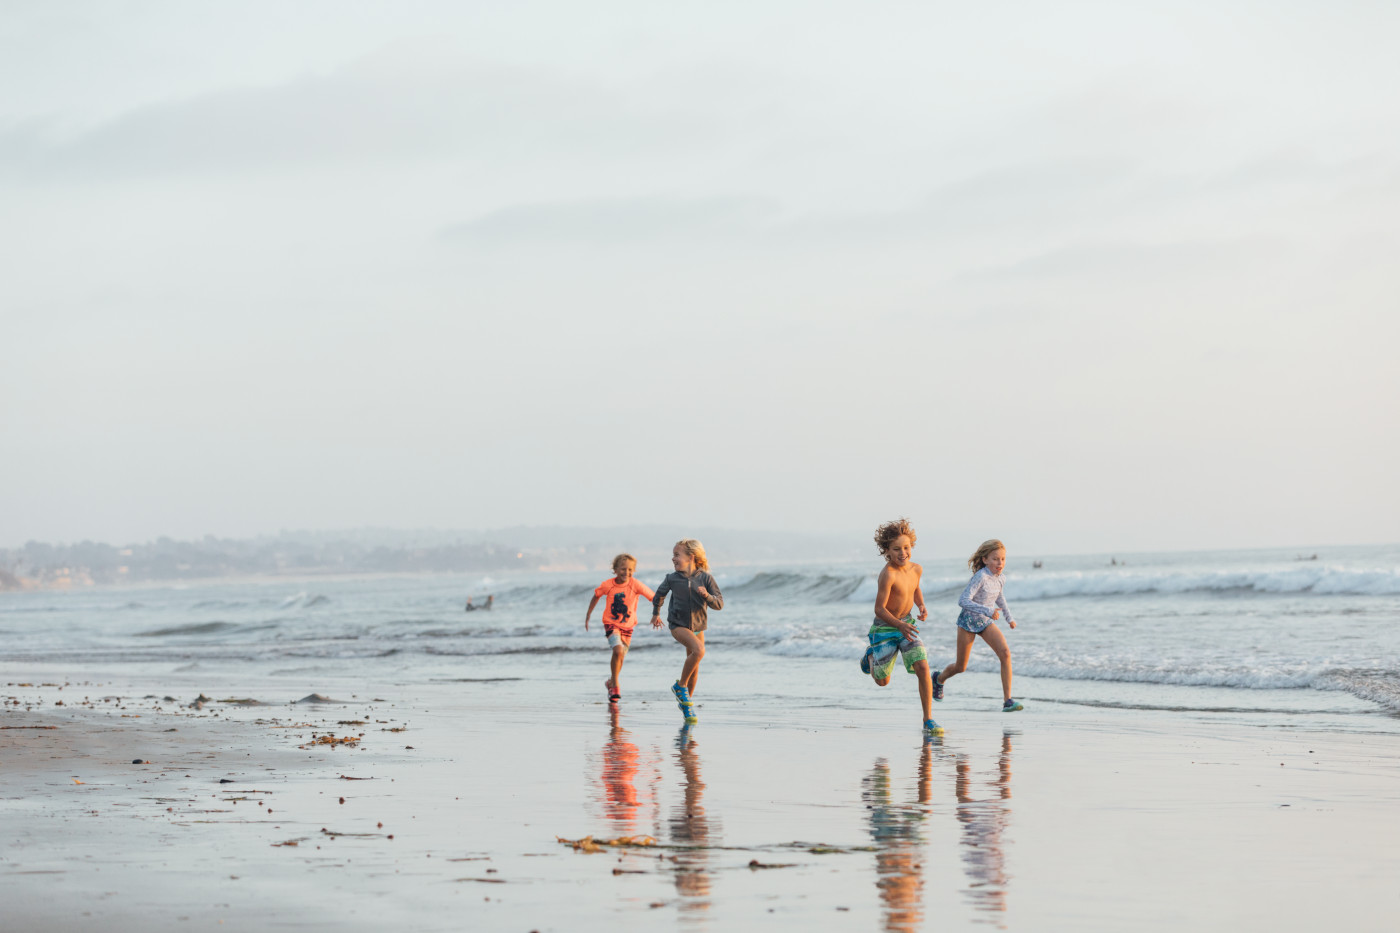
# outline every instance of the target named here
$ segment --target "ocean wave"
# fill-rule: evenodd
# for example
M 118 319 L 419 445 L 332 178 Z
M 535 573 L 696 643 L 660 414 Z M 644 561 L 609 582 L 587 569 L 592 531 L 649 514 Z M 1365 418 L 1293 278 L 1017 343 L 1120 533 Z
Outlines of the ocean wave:
M 1150 593 L 1173 594 L 1196 592 L 1333 595 L 1400 595 L 1400 570 L 1355 570 L 1337 567 L 1309 567 L 1289 570 L 1134 573 L 1097 572 L 1007 576 L 1007 598 L 1021 600 L 1146 594 Z
M 238 628 L 237 624 L 221 621 L 203 623 L 195 623 L 158 629 L 136 633 L 134 637 L 144 637 L 149 638 L 171 636 L 201 635 L 214 634 Z
M 286 598 L 278 605 L 279 609 L 308 608 L 324 605 L 330 602 L 329 597 L 319 594 L 309 595 L 305 591 Z
M 727 594 L 758 600 L 774 598 L 787 599 L 800 599 L 806 602 L 826 603 L 847 600 L 870 578 L 866 575 L 807 574 L 792 572 L 762 572 L 753 575 L 743 582 L 729 585 Z

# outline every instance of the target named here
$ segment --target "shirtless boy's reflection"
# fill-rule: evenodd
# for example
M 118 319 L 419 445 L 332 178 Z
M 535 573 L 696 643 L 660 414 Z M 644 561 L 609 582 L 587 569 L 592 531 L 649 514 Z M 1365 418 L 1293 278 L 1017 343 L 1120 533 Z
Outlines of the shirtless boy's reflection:
M 884 905 L 884 929 L 893 933 L 905 933 L 919 928 L 923 917 L 922 830 L 931 796 L 933 745 L 927 741 L 922 747 L 918 766 L 917 801 L 903 806 L 893 804 L 889 767 L 885 759 L 877 759 L 872 772 L 862 781 L 862 797 L 869 809 L 870 831 L 876 847 L 877 888 Z
M 680 917 L 691 922 L 703 921 L 710 906 L 711 880 L 708 867 L 710 853 L 707 847 L 718 843 L 720 828 L 718 821 L 707 816 L 703 801 L 705 785 L 702 779 L 700 757 L 689 727 L 682 727 L 676 740 L 677 752 L 675 756 L 684 776 L 682 803 L 673 809 L 670 821 L 670 840 L 675 845 L 697 847 L 677 851 L 674 863 L 676 890 L 681 896 Z
M 979 795 L 974 788 L 973 771 L 967 755 L 959 754 L 956 760 L 956 776 L 957 818 L 962 826 L 961 853 L 964 869 L 970 880 L 967 895 L 976 910 L 1003 914 L 1007 908 L 1007 892 L 1009 877 L 1006 873 L 1003 833 L 1009 823 L 1010 809 L 1006 801 L 1010 799 L 1012 732 L 1004 732 L 996 773 L 987 784 L 987 793 Z M 1003 918 L 984 918 L 1003 926 Z

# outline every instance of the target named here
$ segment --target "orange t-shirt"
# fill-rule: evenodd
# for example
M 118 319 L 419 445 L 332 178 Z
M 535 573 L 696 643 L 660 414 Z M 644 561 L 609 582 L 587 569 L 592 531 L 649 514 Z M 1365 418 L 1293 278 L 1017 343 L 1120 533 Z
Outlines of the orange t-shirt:
M 654 599 L 654 592 L 634 577 L 625 583 L 619 584 L 614 577 L 607 579 L 595 589 L 594 596 L 606 601 L 602 620 L 605 628 L 616 628 L 629 632 L 637 623 L 636 608 L 639 596 L 644 596 L 649 600 Z

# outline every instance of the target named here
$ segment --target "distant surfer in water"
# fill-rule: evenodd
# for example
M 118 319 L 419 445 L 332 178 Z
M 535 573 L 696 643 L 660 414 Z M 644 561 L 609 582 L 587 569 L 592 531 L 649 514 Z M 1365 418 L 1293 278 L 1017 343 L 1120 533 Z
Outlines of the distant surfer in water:
M 1001 540 L 989 539 L 981 544 L 967 563 L 974 574 L 959 598 L 960 614 L 957 620 L 956 658 L 933 681 L 934 700 L 942 701 L 943 686 L 950 677 L 965 670 L 973 644 L 979 635 L 992 649 L 1000 661 L 1004 699 L 1003 712 L 1022 711 L 1023 705 L 1011 696 L 1012 672 L 1011 654 L 1005 637 L 995 623 L 1003 613 L 1011 629 L 1017 628 L 1003 595 L 1004 579 L 1002 574 L 1006 561 L 1006 550 Z
M 632 555 L 624 553 L 616 556 L 612 563 L 614 577 L 602 582 L 595 590 L 585 616 L 585 631 L 589 629 L 591 614 L 600 601 L 607 601 L 603 616 L 603 629 L 611 650 L 611 677 L 604 683 L 610 703 L 616 703 L 620 698 L 619 676 L 637 621 L 636 608 L 640 595 L 650 600 L 655 596 L 653 591 L 635 578 L 636 560 Z M 659 628 L 659 620 L 653 620 L 653 626 Z

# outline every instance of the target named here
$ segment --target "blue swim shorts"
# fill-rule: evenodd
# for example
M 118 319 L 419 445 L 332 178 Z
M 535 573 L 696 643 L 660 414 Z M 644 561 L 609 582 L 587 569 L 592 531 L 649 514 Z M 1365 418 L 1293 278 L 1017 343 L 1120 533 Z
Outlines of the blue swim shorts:
M 980 634 L 994 621 L 988 616 L 965 610 L 960 613 L 957 622 L 957 627 L 972 634 Z

